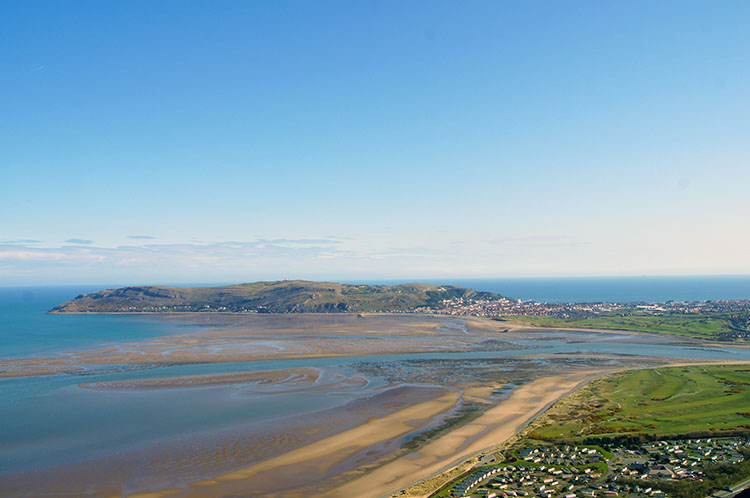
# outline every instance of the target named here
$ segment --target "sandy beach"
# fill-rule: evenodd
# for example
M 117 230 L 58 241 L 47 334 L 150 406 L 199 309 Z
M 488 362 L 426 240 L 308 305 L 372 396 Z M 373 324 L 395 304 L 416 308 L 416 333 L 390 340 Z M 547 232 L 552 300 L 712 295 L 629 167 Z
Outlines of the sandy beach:
M 351 453 L 344 459 L 330 455 L 330 478 L 359 466 L 371 464 L 400 450 L 399 436 L 403 430 L 412 431 L 434 423 L 434 417 L 453 407 L 457 392 L 434 386 L 386 386 L 374 391 L 372 395 L 356 399 L 341 406 L 318 412 L 294 414 L 204 434 L 185 434 L 185 438 L 114 454 L 94 460 L 3 476 L 0 480 L 0 496 L 50 495 L 55 496 L 125 496 L 158 493 L 195 493 L 188 496 L 225 496 L 227 486 L 189 486 L 241 469 L 278 458 L 290 458 L 298 455 L 297 451 L 349 431 L 364 427 L 372 420 L 402 421 L 400 431 L 369 435 L 378 440 L 363 451 Z M 249 481 L 272 488 L 288 486 L 303 487 L 307 482 L 317 483 L 320 469 L 312 467 L 295 472 L 296 481 L 283 474 L 263 473 L 242 483 L 245 489 Z M 169 389 L 160 387 L 156 390 L 145 388 L 92 390 L 107 396 L 138 396 L 142 393 L 154 397 L 169 394 Z M 345 390 L 333 385 L 320 396 L 338 396 Z M 216 386 L 178 387 L 189 394 L 196 390 L 216 389 Z M 200 391 L 191 395 L 200 403 Z M 419 405 L 415 412 L 403 411 Z M 403 418 L 394 415 L 403 412 Z
M 603 373 L 602 371 L 589 371 L 568 375 L 544 377 L 519 388 L 506 401 L 488 410 L 475 420 L 433 441 L 414 453 L 386 464 L 359 478 L 317 496 L 335 498 L 356 496 L 360 498 L 377 498 L 389 495 L 418 481 L 443 471 L 474 454 L 497 445 L 507 440 L 547 406 L 569 393 L 578 386 Z
M 454 408 L 458 398 L 458 392 L 449 392 L 437 399 L 415 405 L 384 417 L 374 418 L 362 425 L 272 459 L 207 480 L 192 484 L 185 496 L 214 496 L 211 492 L 206 493 L 206 488 L 228 483 L 222 487 L 220 495 L 226 495 L 228 491 L 243 489 L 247 490 L 248 486 L 243 481 L 253 478 L 255 484 L 252 490 L 260 492 L 268 496 L 274 496 L 273 488 L 263 490 L 263 474 L 276 475 L 288 475 L 316 473 L 321 476 L 328 474 L 339 464 L 356 456 L 361 450 L 369 448 L 381 442 L 399 437 L 410 432 L 422 422 Z M 291 495 L 298 494 L 294 490 Z
M 44 357 L 0 359 L 0 378 L 26 377 L 64 374 L 83 375 L 92 367 L 109 367 L 113 373 L 125 369 L 147 369 L 161 366 L 194 364 L 297 359 L 454 351 L 472 351 L 516 349 L 518 341 L 561 340 L 623 342 L 637 341 L 649 344 L 669 344 L 691 342 L 684 338 L 618 331 L 561 329 L 545 329 L 526 327 L 508 328 L 509 323 L 471 317 L 421 315 L 355 314 L 298 316 L 292 315 L 250 315 L 216 314 L 155 315 L 155 319 L 189 323 L 193 326 L 207 328 L 200 331 L 168 336 L 99 349 L 66 352 Z
M 124 366 L 150 368 L 167 365 L 274 360 L 428 352 L 480 350 L 489 347 L 502 347 L 502 326 L 497 322 L 469 317 L 460 317 L 408 315 L 357 315 L 353 314 L 296 316 L 292 315 L 260 315 L 186 314 L 182 315 L 154 315 L 155 319 L 188 323 L 195 327 L 204 326 L 205 330 L 156 338 L 117 346 L 90 350 L 66 352 L 44 357 L 0 359 L 0 378 L 25 377 L 64 374 L 85 374 L 88 366 L 111 366 L 113 372 L 118 371 Z M 214 327 L 227 327 L 218 330 Z
M 412 430 L 416 422 L 427 420 L 454 407 L 458 399 L 458 392 L 449 392 L 437 399 L 411 406 L 388 416 L 373 418 L 360 426 L 257 464 L 208 479 L 192 483 L 187 490 L 167 489 L 151 496 L 217 497 L 250 492 L 250 496 L 284 497 L 289 498 L 303 496 L 376 498 L 387 496 L 420 480 L 441 472 L 477 453 L 506 441 L 544 409 L 579 386 L 608 371 L 595 370 L 540 378 L 518 388 L 508 399 L 486 411 L 476 419 L 449 432 L 413 452 L 381 465 L 371 465 L 345 472 L 332 481 L 319 480 L 314 486 L 306 485 L 301 478 L 299 488 L 292 485 L 296 476 L 326 476 L 340 463 L 354 457 L 361 451 L 387 439 L 395 438 Z M 278 480 L 278 475 L 289 476 L 289 489 L 276 489 L 272 484 Z M 334 488 L 330 484 L 345 481 Z
M 300 435 L 308 434 L 310 441 L 230 471 L 220 472 L 222 460 L 231 457 L 237 463 L 248 457 L 240 455 L 230 436 L 224 449 L 208 452 L 202 461 L 187 447 L 183 457 L 163 469 L 177 470 L 176 465 L 203 468 L 202 477 L 179 485 L 143 491 L 117 493 L 111 484 L 103 487 L 97 496 L 129 496 L 139 498 L 183 497 L 262 496 L 271 498 L 324 497 L 340 497 L 351 496 L 377 498 L 389 495 L 460 464 L 478 453 L 502 444 L 553 403 L 597 376 L 624 369 L 621 362 L 616 368 L 578 369 L 555 375 L 546 375 L 519 386 L 506 399 L 488 408 L 474 420 L 442 434 L 408 454 L 400 450 L 400 438 L 416 429 L 428 426 L 455 408 L 460 399 L 487 400 L 498 384 L 427 391 L 417 391 L 405 387 L 387 391 L 379 398 L 355 403 L 345 411 L 337 409 L 335 416 L 342 422 L 350 420 L 348 428 L 328 427 L 328 434 L 316 437 L 316 429 L 325 419 L 294 431 Z M 267 380 L 271 385 L 295 378 L 305 384 L 320 375 L 316 369 L 291 369 L 284 371 L 241 373 L 242 378 L 254 382 Z M 74 486 L 79 479 L 85 482 L 91 469 L 79 468 L 44 487 L 48 491 L 62 491 L 62 484 Z M 125 461 L 115 460 L 103 467 L 98 464 L 92 467 L 112 476 L 129 471 Z M 190 389 L 204 379 L 173 379 L 180 389 Z M 163 465 L 170 461 L 165 458 L 176 449 L 165 448 L 162 457 L 148 456 L 149 461 Z M 154 483 L 159 482 L 159 467 L 154 467 Z M 695 362 L 673 361 L 674 365 L 716 362 Z M 130 389 L 150 389 L 148 383 Z M 126 387 L 102 387 L 106 390 Z M 423 496 L 411 492 L 405 496 Z M 533 361 L 528 357 L 517 361 Z
M 228 374 L 166 378 L 162 379 L 150 379 L 123 381 L 114 381 L 78 384 L 78 387 L 93 389 L 134 389 L 138 388 L 149 389 L 201 386 L 240 383 L 255 383 L 263 385 L 272 385 L 301 388 L 310 386 L 320 379 L 321 373 L 319 369 L 311 368 L 290 369 L 267 371 L 243 372 Z

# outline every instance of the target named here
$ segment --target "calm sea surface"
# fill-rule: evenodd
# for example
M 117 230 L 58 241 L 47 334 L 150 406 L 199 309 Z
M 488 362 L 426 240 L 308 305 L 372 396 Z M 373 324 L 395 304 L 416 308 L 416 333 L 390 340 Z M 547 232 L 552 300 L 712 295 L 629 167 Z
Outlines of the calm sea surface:
M 99 290 L 105 287 L 0 287 L 0 357 L 5 358 L 43 355 L 55 352 L 74 350 L 96 346 L 174 334 L 184 331 L 195 331 L 195 327 L 168 323 L 145 316 L 93 315 L 49 315 L 45 313 L 57 304 L 73 298 L 82 293 Z

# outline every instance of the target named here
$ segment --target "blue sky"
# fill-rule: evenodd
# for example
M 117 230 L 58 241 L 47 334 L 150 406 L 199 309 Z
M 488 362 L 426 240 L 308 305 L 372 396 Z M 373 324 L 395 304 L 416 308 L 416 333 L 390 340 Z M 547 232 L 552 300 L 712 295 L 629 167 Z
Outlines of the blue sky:
M 283 278 L 351 279 L 750 273 L 748 215 L 750 211 L 750 8 L 749 2 L 384 2 L 33 2 L 11 1 L 0 6 L 0 284 L 51 283 L 223 282 Z

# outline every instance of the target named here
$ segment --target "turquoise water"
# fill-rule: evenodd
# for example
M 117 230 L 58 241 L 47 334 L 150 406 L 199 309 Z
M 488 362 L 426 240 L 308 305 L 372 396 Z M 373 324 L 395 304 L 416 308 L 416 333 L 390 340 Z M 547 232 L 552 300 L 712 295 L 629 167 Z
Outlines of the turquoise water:
M 185 332 L 196 331 L 195 327 L 183 324 L 175 324 L 153 319 L 146 316 L 100 315 L 51 315 L 45 314 L 55 305 L 72 298 L 79 294 L 101 289 L 92 287 L 20 287 L 4 288 L 0 287 L 0 357 L 6 358 L 45 355 L 56 352 L 86 348 L 113 343 L 137 340 Z

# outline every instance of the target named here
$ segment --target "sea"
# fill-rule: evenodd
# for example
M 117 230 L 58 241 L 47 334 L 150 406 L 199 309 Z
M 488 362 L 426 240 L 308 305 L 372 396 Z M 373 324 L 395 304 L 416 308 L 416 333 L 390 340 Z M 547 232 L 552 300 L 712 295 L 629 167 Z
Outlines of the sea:
M 45 313 L 56 305 L 73 298 L 82 293 L 91 292 L 109 287 L 99 286 L 52 286 L 48 287 L 0 287 L 0 358 L 40 356 L 59 351 L 69 351 L 128 341 L 132 341 L 179 333 L 184 327 L 146 317 L 115 315 L 49 315 Z

